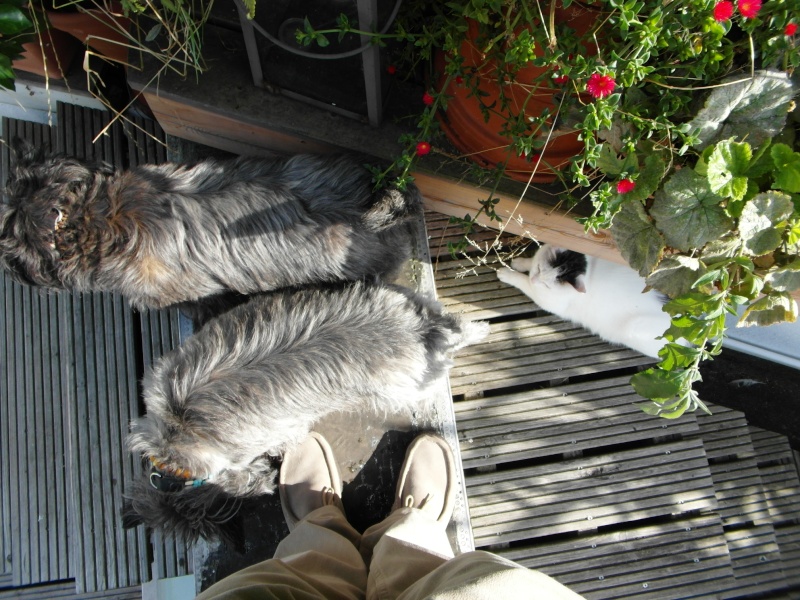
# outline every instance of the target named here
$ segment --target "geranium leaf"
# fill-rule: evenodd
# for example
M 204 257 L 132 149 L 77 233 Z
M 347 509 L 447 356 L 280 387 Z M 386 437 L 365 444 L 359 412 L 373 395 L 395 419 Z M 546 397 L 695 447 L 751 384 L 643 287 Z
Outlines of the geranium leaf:
M 642 277 L 646 277 L 659 262 L 664 246 L 663 239 L 647 216 L 642 205 L 638 202 L 626 202 L 614 219 L 610 231 L 622 256 L 631 267 L 639 272 Z
M 766 282 L 776 291 L 792 291 L 800 288 L 800 259 L 796 259 L 791 263 L 767 274 L 765 278 Z
M 783 322 L 796 322 L 798 310 L 796 301 L 786 292 L 773 292 L 763 297 L 749 306 L 745 311 L 737 324 L 737 327 L 746 327 L 755 325 L 762 326 Z
M 689 251 L 695 248 L 700 248 L 712 240 L 719 238 L 733 227 L 733 221 L 720 205 L 721 198 L 710 189 L 707 179 L 698 175 L 688 168 L 684 168 L 673 175 L 665 184 L 661 191 L 656 193 L 650 213 L 656 220 L 656 226 L 662 233 L 668 245 L 683 251 Z
M 786 73 L 772 70 L 756 71 L 752 78 L 739 76 L 727 81 L 712 91 L 707 100 L 705 106 L 689 124 L 691 129 L 696 130 L 700 141 L 697 147 L 702 148 L 718 140 L 734 137 L 747 140 L 752 144 L 758 146 L 766 140 L 778 134 L 785 124 L 788 106 L 795 94 L 794 86 Z
M 793 193 L 800 193 L 800 153 L 794 151 L 788 146 L 784 144 L 775 144 L 770 150 L 771 155 L 775 166 L 773 188 Z
M 726 140 L 717 144 L 710 156 L 707 164 L 709 185 L 712 191 L 723 196 L 739 200 L 744 198 L 748 185 L 748 179 L 747 174 L 752 156 L 751 148 L 749 144 Z
M 768 253 L 780 246 L 782 239 L 782 231 L 776 226 L 790 217 L 793 211 L 794 207 L 790 196 L 779 192 L 766 192 L 757 195 L 745 204 L 739 222 L 739 235 L 744 242 L 745 250 L 754 256 L 760 256 Z
M 638 394 L 646 398 L 654 400 L 667 400 L 676 396 L 680 390 L 681 384 L 681 374 L 667 371 L 656 368 L 651 368 L 631 376 L 630 383 Z
M 647 278 L 645 284 L 665 294 L 671 298 L 687 293 L 692 289 L 692 284 L 705 270 L 698 259 L 680 255 L 675 255 L 664 258 Z

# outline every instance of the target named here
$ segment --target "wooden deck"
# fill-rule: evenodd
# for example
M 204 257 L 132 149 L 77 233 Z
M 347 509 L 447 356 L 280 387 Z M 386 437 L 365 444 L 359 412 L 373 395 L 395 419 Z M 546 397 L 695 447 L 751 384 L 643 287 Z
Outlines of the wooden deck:
M 741 413 L 713 405 L 713 416 L 689 415 L 672 422 L 644 415 L 627 379 L 651 360 L 634 352 L 607 344 L 582 329 L 540 311 L 527 297 L 496 279 L 493 260 L 451 259 L 445 245 L 458 237 L 445 216 L 431 211 L 426 217 L 431 269 L 416 273 L 448 309 L 492 322 L 491 337 L 459 355 L 450 377 L 455 422 L 442 410 L 440 424 L 460 451 L 468 503 L 460 517 L 468 536 L 457 539 L 460 550 L 475 545 L 549 574 L 588 598 L 800 598 L 800 487 L 795 454 L 782 436 L 749 426 Z M 141 467 L 121 447 L 128 420 L 141 411 L 138 382 L 145 367 L 187 335 L 176 312 L 135 313 L 122 298 L 101 294 L 39 294 L 3 278 L 0 377 L 0 598 L 136 598 L 144 581 L 192 573 L 195 563 L 218 568 L 227 552 L 185 547 L 140 529 L 124 532 L 119 521 L 121 482 Z M 59 124 L 71 123 L 73 134 L 11 123 L 5 126 L 80 156 L 89 150 L 86 141 L 96 128 L 95 116 L 63 106 Z M 125 137 L 120 131 L 105 149 L 109 160 L 125 165 L 165 159 L 158 146 L 142 135 Z M 274 496 L 260 516 L 275 537 L 286 534 Z M 357 488 L 370 456 L 349 463 L 347 479 Z M 497 234 L 483 230 L 473 237 L 477 243 L 492 242 Z M 253 551 L 244 560 L 252 563 L 264 557 Z M 409 439 L 391 442 L 394 452 Z
M 653 360 L 605 342 L 582 329 L 539 310 L 526 296 L 496 280 L 494 252 L 472 252 L 470 257 L 454 260 L 445 249 L 454 238 L 445 216 L 428 213 L 429 239 L 440 301 L 451 310 L 492 321 L 491 337 L 460 355 L 450 376 L 475 545 L 551 575 L 587 598 L 800 598 L 797 536 L 800 529 L 800 505 L 796 458 L 784 437 L 749 426 L 742 413 L 712 404 L 713 415 L 688 414 L 673 422 L 648 416 L 636 406 L 641 400 L 628 384 L 629 376 Z M 478 247 L 494 244 L 497 233 L 485 230 L 474 238 Z M 514 239 L 504 235 L 500 248 Z

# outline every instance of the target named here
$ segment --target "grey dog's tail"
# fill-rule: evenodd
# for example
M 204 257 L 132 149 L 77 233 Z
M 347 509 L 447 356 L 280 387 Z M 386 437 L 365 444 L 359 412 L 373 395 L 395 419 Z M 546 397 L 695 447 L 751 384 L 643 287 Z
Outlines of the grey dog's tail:
M 368 228 L 373 231 L 381 231 L 407 221 L 422 214 L 423 201 L 419 190 L 413 183 L 409 183 L 404 190 L 393 188 L 382 188 L 376 191 L 373 196 L 374 203 L 369 210 L 364 213 L 363 219 Z

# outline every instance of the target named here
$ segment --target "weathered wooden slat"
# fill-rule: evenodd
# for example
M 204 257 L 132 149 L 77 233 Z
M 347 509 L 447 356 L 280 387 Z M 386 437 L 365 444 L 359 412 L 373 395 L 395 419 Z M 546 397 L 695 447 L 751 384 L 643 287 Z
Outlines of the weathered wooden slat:
M 761 524 L 771 524 L 771 518 L 767 505 L 760 474 L 755 460 L 751 458 L 747 458 L 725 463 L 714 463 L 710 465 L 711 472 L 719 505 L 718 511 L 726 526 L 746 524 L 750 523 Z
M 740 598 L 747 595 L 754 595 L 786 587 L 786 579 L 779 549 L 775 537 L 775 532 L 770 524 L 756 527 L 741 529 L 730 529 L 725 531 L 725 538 L 730 552 L 735 580 L 729 587 L 720 589 L 720 598 Z
M 780 552 L 788 585 L 795 587 L 800 587 L 800 523 L 785 523 L 775 529 L 776 537 Z
M 129 422 L 138 410 L 136 347 L 130 331 L 135 321 L 130 308 L 121 297 L 109 294 L 66 294 L 61 318 L 71 326 L 62 337 L 66 358 L 63 376 L 69 407 L 72 463 L 81 467 L 73 470 L 70 499 L 74 521 L 72 545 L 77 564 L 75 575 L 77 592 L 82 593 L 128 587 L 149 579 L 149 564 L 146 540 L 143 529 L 123 530 L 120 517 L 124 484 L 135 468 L 123 445 Z M 79 157 L 97 159 L 120 166 L 124 156 L 118 127 L 112 128 L 110 136 L 100 137 L 94 145 L 92 140 L 108 121 L 108 115 L 72 106 L 59 104 L 59 149 Z
M 641 400 L 630 385 L 627 377 L 583 383 L 562 385 L 503 396 L 456 402 L 455 407 L 462 459 L 466 468 L 491 465 L 574 452 L 618 444 L 635 442 L 669 435 L 690 434 L 698 430 L 692 414 L 671 422 L 647 415 L 637 406 Z
M 717 507 L 706 459 L 700 441 L 690 440 L 530 467 L 506 470 L 468 477 L 467 484 L 470 512 L 476 545 L 481 546 L 596 528 L 605 525 Z
M 101 600 L 111 598 L 115 600 L 140 600 L 142 596 L 141 586 L 135 586 L 117 589 L 110 593 L 105 591 L 90 593 L 76 593 L 74 582 L 67 581 L 53 584 L 8 590 L 0 590 L 0 600 L 10 600 L 14 599 L 25 600 Z
M 733 578 L 727 546 L 719 519 L 713 514 L 626 529 L 621 531 L 584 535 L 568 541 L 548 542 L 511 550 L 497 549 L 496 553 L 530 568 L 544 572 L 589 599 L 622 598 L 626 597 L 647 598 L 684 598 L 715 597 L 718 590 Z
M 59 344 L 58 321 L 55 317 L 57 296 L 14 283 L 2 275 L 3 300 L 0 362 L 3 366 L 1 408 L 0 442 L 2 481 L 0 492 L 3 524 L 0 528 L 0 546 L 3 558 L 1 572 L 10 574 L 13 586 L 28 585 L 70 577 L 70 561 L 66 547 L 69 534 L 65 505 L 66 487 L 64 475 L 66 450 L 63 433 L 62 402 L 57 374 L 59 362 Z M 20 137 L 39 147 L 51 146 L 53 133 L 48 126 L 3 119 L 3 129 L 7 140 Z M 6 170 L 10 167 L 9 146 L 2 145 L 2 165 Z
M 800 483 L 792 449 L 786 437 L 778 434 L 751 426 L 750 430 L 758 460 L 759 470 L 764 488 L 768 508 L 773 523 L 800 522 Z
M 735 457 L 741 458 L 754 456 L 755 452 L 748 424 L 743 413 L 717 405 L 710 404 L 711 415 L 703 413 L 698 414 L 698 422 L 707 455 L 712 459 L 717 459 Z

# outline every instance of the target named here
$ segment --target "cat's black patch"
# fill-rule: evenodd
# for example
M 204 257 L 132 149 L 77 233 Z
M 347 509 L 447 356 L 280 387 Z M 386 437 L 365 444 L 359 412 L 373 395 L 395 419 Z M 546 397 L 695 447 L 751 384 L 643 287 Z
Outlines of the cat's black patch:
M 561 250 L 556 252 L 554 257 L 550 262 L 552 267 L 557 270 L 558 274 L 556 280 L 561 283 L 567 283 L 576 287 L 578 277 L 586 274 L 587 268 L 587 261 L 585 255 L 571 250 Z

